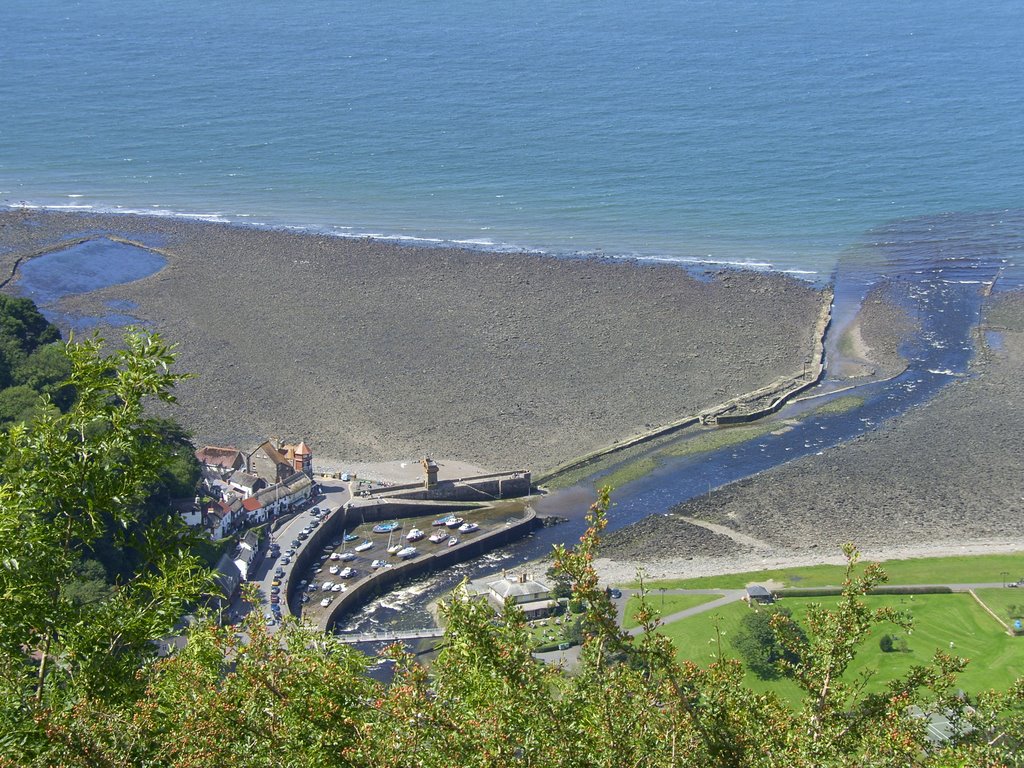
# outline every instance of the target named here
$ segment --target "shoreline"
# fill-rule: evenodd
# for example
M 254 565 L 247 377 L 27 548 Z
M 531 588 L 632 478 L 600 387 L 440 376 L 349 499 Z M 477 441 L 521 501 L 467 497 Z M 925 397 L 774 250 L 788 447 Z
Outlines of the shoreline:
M 724 270 L 762 274 L 780 274 L 792 277 L 820 288 L 832 282 L 832 269 L 818 270 L 795 266 L 783 267 L 761 256 L 732 258 L 690 255 L 668 255 L 657 252 L 608 252 L 601 248 L 587 249 L 558 249 L 504 242 L 495 242 L 488 238 L 452 237 L 344 231 L 353 228 L 343 225 L 255 221 L 250 214 L 201 213 L 166 209 L 150 209 L 94 206 L 89 205 L 0 202 L 0 214 L 19 211 L 90 216 L 163 219 L 170 221 L 205 223 L 253 230 L 328 237 L 357 242 L 373 241 L 396 246 L 416 248 L 463 249 L 475 252 L 506 255 L 537 255 L 559 259 L 668 264 L 702 275 Z
M 599 555 L 594 561 L 594 566 L 602 583 L 619 585 L 635 581 L 638 569 L 642 574 L 645 582 L 717 576 L 819 565 L 844 565 L 846 560 L 838 549 L 834 555 L 819 552 L 761 553 L 749 552 L 727 557 L 707 557 L 666 558 L 656 561 L 625 562 Z M 877 562 L 942 557 L 1024 553 L 1024 541 L 1007 539 L 958 544 L 898 545 L 859 548 L 861 562 Z
M 700 279 L 678 265 L 401 245 L 180 219 L 19 209 L 0 213 L 0 270 L 19 256 L 87 234 L 111 234 L 144 242 L 169 259 L 166 267 L 150 277 L 64 300 L 58 309 L 71 315 L 102 316 L 107 300 L 131 300 L 135 317 L 179 345 L 179 366 L 200 376 L 181 385 L 179 414 L 198 442 L 245 444 L 272 436 L 302 437 L 324 456 L 348 456 L 354 461 L 379 461 L 427 453 L 484 466 L 517 466 L 539 471 L 766 384 L 799 367 L 822 295 L 808 283 L 781 274 L 726 270 Z

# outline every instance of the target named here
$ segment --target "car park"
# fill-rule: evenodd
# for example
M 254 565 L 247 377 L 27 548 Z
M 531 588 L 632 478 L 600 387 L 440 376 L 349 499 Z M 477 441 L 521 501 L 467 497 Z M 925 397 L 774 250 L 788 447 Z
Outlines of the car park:
M 345 585 L 338 583 L 333 586 L 331 591 L 334 592 L 338 592 L 345 591 Z
M 281 561 L 282 564 L 286 565 L 290 563 L 291 561 L 291 557 L 289 556 L 285 556 Z
M 332 601 L 332 597 L 324 597 L 320 602 L 321 607 L 326 607 L 330 605 Z

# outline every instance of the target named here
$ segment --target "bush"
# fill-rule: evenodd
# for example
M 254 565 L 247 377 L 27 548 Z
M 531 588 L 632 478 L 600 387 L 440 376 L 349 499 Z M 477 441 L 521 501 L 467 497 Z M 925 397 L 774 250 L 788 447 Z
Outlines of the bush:
M 883 634 L 879 641 L 880 650 L 884 653 L 890 653 L 894 651 L 894 640 L 892 636 L 888 634 Z

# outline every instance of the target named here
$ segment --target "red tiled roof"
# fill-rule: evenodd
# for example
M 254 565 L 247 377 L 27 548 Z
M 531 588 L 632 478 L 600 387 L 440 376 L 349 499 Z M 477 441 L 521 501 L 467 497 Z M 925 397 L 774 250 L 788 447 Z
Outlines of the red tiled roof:
M 241 458 L 241 453 L 238 449 L 230 447 L 206 446 L 195 451 L 195 455 L 198 461 L 203 464 L 213 466 L 232 466 L 236 460 Z
M 242 505 L 245 510 L 249 512 L 255 511 L 259 509 L 263 506 L 258 499 L 254 497 L 250 497 L 243 500 Z

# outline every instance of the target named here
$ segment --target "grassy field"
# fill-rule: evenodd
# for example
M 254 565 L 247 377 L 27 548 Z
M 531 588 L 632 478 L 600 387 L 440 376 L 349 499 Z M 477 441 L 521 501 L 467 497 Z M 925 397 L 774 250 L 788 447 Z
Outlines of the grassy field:
M 967 594 L 891 596 L 870 596 L 865 599 L 871 607 L 891 606 L 910 614 L 914 622 L 910 635 L 894 625 L 878 626 L 848 670 L 847 678 L 852 679 L 863 670 L 875 671 L 867 689 L 876 691 L 883 689 L 886 683 L 903 674 L 912 666 L 927 663 L 937 649 L 971 660 L 960 679 L 960 686 L 969 692 L 993 688 L 1006 688 L 1011 682 L 1024 675 L 1024 638 L 1012 638 Z M 726 657 L 737 658 L 731 642 L 748 607 L 741 603 L 736 603 L 715 611 L 689 618 L 664 627 L 662 631 L 673 640 L 679 657 L 704 665 L 710 662 L 719 649 Z M 789 680 L 763 681 L 748 672 L 745 679 L 753 690 L 775 692 L 786 700 L 795 701 L 800 696 L 797 687 Z M 886 632 L 907 639 L 907 652 L 882 653 L 877 642 Z M 798 622 L 804 616 L 810 600 L 787 598 L 780 602 L 790 608 Z M 834 603 L 834 598 L 819 598 L 826 607 Z
M 1001 554 L 884 561 L 883 566 L 889 577 L 889 583 L 902 585 L 948 583 L 1001 583 L 1008 577 L 1013 580 L 1024 577 L 1024 553 Z M 796 568 L 760 571 L 676 580 L 651 581 L 646 585 L 653 590 L 663 587 L 671 589 L 686 588 L 742 588 L 748 584 L 774 581 L 788 587 L 838 586 L 842 582 L 845 566 L 822 565 Z
M 666 616 L 718 599 L 718 595 L 663 595 L 652 593 L 647 596 L 648 605 L 658 611 L 661 616 Z M 639 609 L 641 600 L 636 596 L 631 596 L 627 602 L 623 626 L 628 629 L 639 625 L 633 617 Z
M 1013 620 L 1018 619 L 1024 620 L 1024 589 L 1007 589 L 994 588 L 975 590 L 978 597 L 1001 619 L 1008 624 L 1012 624 Z

